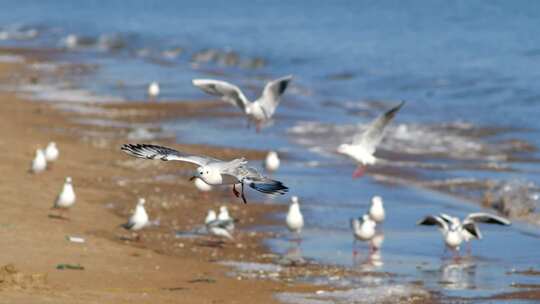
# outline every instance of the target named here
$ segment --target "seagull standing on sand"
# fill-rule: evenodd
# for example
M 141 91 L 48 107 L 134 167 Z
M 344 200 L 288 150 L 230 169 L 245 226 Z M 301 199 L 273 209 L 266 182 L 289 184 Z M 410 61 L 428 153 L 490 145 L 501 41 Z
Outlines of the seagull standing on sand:
M 202 193 L 206 194 L 213 189 L 213 187 L 205 182 L 200 178 L 195 178 L 194 181 L 194 183 L 197 189 Z
M 63 217 L 64 210 L 69 211 L 69 208 L 75 204 L 76 200 L 76 195 L 73 188 L 72 181 L 71 177 L 66 177 L 63 187 L 54 204 L 53 209 L 59 209 L 61 214 L 60 217 Z
M 355 218 L 351 220 L 351 227 L 353 231 L 354 240 L 353 247 L 353 254 L 357 254 L 356 248 L 356 244 L 357 240 L 362 241 L 367 241 L 371 241 L 374 236 L 375 236 L 376 232 L 375 227 L 376 229 L 376 222 L 371 219 L 368 214 L 364 214 L 361 219 L 359 218 Z M 376 249 L 372 246 L 374 245 L 370 243 L 370 252 Z
M 221 206 L 220 209 L 217 219 L 221 221 L 227 221 L 229 224 L 225 226 L 225 229 L 232 233 L 234 230 L 234 221 L 235 221 L 230 215 L 226 206 Z
M 293 196 L 291 199 L 291 203 L 286 217 L 286 223 L 289 230 L 299 236 L 304 225 L 304 219 L 300 209 L 299 200 L 297 196 Z
M 164 161 L 174 160 L 196 164 L 198 167 L 195 172 L 195 175 L 190 179 L 192 180 L 198 177 L 210 185 L 233 185 L 233 192 L 236 197 L 241 197 L 244 203 L 247 203 L 244 193 L 244 184 L 260 192 L 267 194 L 284 194 L 289 190 L 282 182 L 271 179 L 259 173 L 255 168 L 247 166 L 247 161 L 243 158 L 225 161 L 204 156 L 200 156 L 183 153 L 173 149 L 161 146 L 145 144 L 125 144 L 120 149 L 133 156 L 146 159 L 158 159 Z M 238 183 L 241 187 L 241 193 L 235 189 Z
M 385 217 L 385 210 L 383 206 L 383 201 L 381 197 L 379 196 L 374 196 L 372 199 L 372 204 L 369 210 L 369 214 L 370 218 L 378 224 L 382 223 L 384 221 Z
M 127 223 L 121 225 L 127 230 L 136 231 L 141 230 L 149 224 L 149 217 L 144 207 L 145 202 L 145 198 L 139 198 L 137 205 L 134 212 L 129 219 Z M 136 239 L 137 241 L 141 239 L 138 233 Z
M 38 173 L 42 172 L 46 169 L 47 165 L 46 157 L 44 152 L 42 149 L 38 149 L 37 148 L 36 153 L 31 165 L 31 172 L 34 173 Z
M 280 165 L 280 160 L 277 152 L 273 151 L 269 151 L 265 159 L 264 164 L 265 168 L 267 172 L 276 172 Z
M 192 81 L 193 85 L 198 87 L 205 92 L 211 95 L 220 97 L 224 101 L 229 103 L 237 107 L 248 116 L 249 120 L 254 121 L 256 125 L 257 132 L 259 132 L 262 126 L 271 120 L 280 101 L 282 95 L 288 87 L 289 83 L 292 79 L 292 74 L 284 77 L 274 80 L 266 84 L 261 96 L 256 100 L 252 102 L 248 100 L 240 89 L 236 86 L 227 82 L 223 81 L 208 79 L 195 79 Z
M 474 238 L 479 238 L 476 227 L 475 223 L 468 223 L 460 225 L 456 225 L 456 223 L 448 223 L 442 218 L 439 216 L 429 215 L 417 222 L 417 225 L 438 226 L 441 233 L 444 239 L 445 244 L 447 248 L 451 249 L 454 253 L 456 257 L 459 256 L 459 252 L 460 246 L 464 240 L 463 234 L 463 230 L 467 230 Z
M 385 132 L 385 127 L 389 124 L 396 114 L 405 103 L 403 100 L 399 105 L 389 110 L 377 118 L 361 133 L 355 136 L 350 144 L 345 143 L 340 145 L 336 152 L 346 155 L 350 157 L 359 163 L 357 168 L 353 174 L 353 179 L 363 175 L 366 166 L 375 164 L 377 160 L 374 154 L 377 147 L 384 137 Z
M 55 142 L 50 142 L 47 146 L 45 150 L 45 155 L 47 162 L 53 162 L 57 160 L 59 156 L 59 151 L 57 147 Z
M 227 220 L 218 220 L 215 210 L 209 210 L 205 219 L 205 226 L 209 234 L 214 236 L 223 237 L 233 241 L 233 237 L 227 228 L 230 224 L 235 221 L 231 219 Z
M 152 100 L 156 100 L 160 93 L 160 87 L 158 82 L 154 81 L 150 83 L 148 87 L 148 95 L 151 101 Z
M 440 218 L 444 220 L 447 224 L 456 226 L 461 227 L 460 231 L 463 239 L 467 244 L 467 250 L 470 255 L 471 249 L 470 241 L 473 239 L 481 239 L 482 235 L 477 224 L 483 223 L 488 224 L 493 224 L 507 226 L 511 225 L 511 222 L 505 218 L 487 213 L 471 213 L 461 222 L 459 218 L 451 216 L 447 214 L 441 213 Z M 471 225 L 474 230 L 474 234 L 469 232 L 469 230 L 463 228 L 464 225 Z

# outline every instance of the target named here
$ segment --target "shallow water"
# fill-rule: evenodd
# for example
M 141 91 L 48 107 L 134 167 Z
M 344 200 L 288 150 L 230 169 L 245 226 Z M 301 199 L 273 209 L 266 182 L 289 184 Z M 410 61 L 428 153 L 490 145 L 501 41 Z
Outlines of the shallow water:
M 424 214 L 444 212 L 461 216 L 479 208 L 470 202 L 432 190 L 437 183 L 438 189 L 479 201 L 486 188 L 483 184 L 488 181 L 504 186 L 517 180 L 533 190 L 540 181 L 540 156 L 534 148 L 540 146 L 539 123 L 535 118 L 540 112 L 540 44 L 540 11 L 536 2 L 492 1 L 486 4 L 463 1 L 400 2 L 394 1 L 338 1 L 333 3 L 241 1 L 234 6 L 222 1 L 199 1 L 195 3 L 131 1 L 129 8 L 118 1 L 87 1 L 74 5 L 71 0 L 51 3 L 29 0 L 5 4 L 0 14 L 0 41 L 3 45 L 61 47 L 66 49 L 65 63 L 82 61 L 93 68 L 89 75 L 68 74 L 70 78 L 18 89 L 42 99 L 75 103 L 91 100 L 145 100 L 146 85 L 154 79 L 161 83 L 162 99 L 209 99 L 190 84 L 192 77 L 216 77 L 247 87 L 246 94 L 254 98 L 268 79 L 291 73 L 295 75 L 293 85 L 286 93 L 274 125 L 257 134 L 239 117 L 170 120 L 162 123 L 166 134 L 176 134 L 178 141 L 236 147 L 278 150 L 285 157 L 281 169 L 273 177 L 284 181 L 301 199 L 307 222 L 301 249 L 303 256 L 323 262 L 398 274 L 397 282 L 423 280 L 427 287 L 456 297 L 480 297 L 517 289 L 511 283 L 540 284 L 540 278 L 506 273 L 514 269 L 526 269 L 540 265 L 540 250 L 537 228 L 516 221 L 511 228 L 481 226 L 485 239 L 473 244 L 473 257 L 456 264 L 444 258 L 440 233 L 429 227 L 416 227 L 415 222 Z M 352 180 L 353 163 L 333 153 L 336 143 L 342 142 L 378 114 L 404 98 L 407 102 L 389 131 L 378 156 L 391 161 L 380 171 L 376 169 L 362 179 Z M 389 217 L 383 227 L 385 239 L 380 258 L 368 261 L 364 245 L 359 263 L 353 262 L 349 219 L 362 214 L 375 193 L 383 196 Z M 284 252 L 291 246 L 285 238 L 268 241 L 277 252 Z M 285 204 L 287 197 L 265 198 L 250 192 L 250 197 Z M 36 70 L 51 70 L 55 66 L 35 66 Z M 455 182 L 462 180 L 471 187 L 458 187 Z M 1 60 L 20 60 L 3 56 Z

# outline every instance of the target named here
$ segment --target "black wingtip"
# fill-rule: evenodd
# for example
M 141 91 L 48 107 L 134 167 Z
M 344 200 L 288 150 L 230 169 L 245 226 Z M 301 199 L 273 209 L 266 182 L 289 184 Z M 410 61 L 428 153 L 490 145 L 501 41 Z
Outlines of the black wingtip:
M 261 182 L 253 182 L 249 184 L 250 187 L 260 192 L 267 194 L 279 194 L 283 195 L 288 192 L 289 188 L 285 186 L 282 182 L 274 180 L 267 180 L 269 181 Z
M 402 100 L 398 105 L 392 108 L 385 113 L 385 117 L 389 118 L 387 119 L 392 119 L 397 113 L 405 104 L 406 103 L 405 100 Z

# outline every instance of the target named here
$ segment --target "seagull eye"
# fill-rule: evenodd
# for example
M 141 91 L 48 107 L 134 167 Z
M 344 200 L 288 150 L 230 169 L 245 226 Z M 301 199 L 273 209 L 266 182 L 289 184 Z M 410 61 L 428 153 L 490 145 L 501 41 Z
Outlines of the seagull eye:
M 209 174 L 209 171 L 206 171 L 207 174 Z
M 202 174 L 205 172 L 201 171 L 199 173 L 200 175 L 204 175 Z

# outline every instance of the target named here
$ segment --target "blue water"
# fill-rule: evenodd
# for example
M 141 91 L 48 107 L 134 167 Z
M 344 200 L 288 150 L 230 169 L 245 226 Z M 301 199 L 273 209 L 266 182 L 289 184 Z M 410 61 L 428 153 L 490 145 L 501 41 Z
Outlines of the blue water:
M 474 244 L 472 264 L 463 275 L 467 284 L 439 284 L 449 262 L 441 260 L 442 248 L 439 233 L 434 229 L 415 227 L 414 222 L 423 215 L 443 211 L 460 215 L 479 209 L 475 205 L 460 199 L 416 186 L 409 182 L 400 185 L 381 183 L 371 175 L 359 180 L 351 180 L 352 163 L 336 155 L 319 153 L 347 136 L 333 129 L 318 137 L 305 128 L 294 129 L 306 122 L 330 128 L 366 122 L 399 99 L 409 101 L 396 118 L 396 125 L 420 126 L 424 135 L 445 124 L 469 124 L 476 128 L 503 128 L 501 132 L 486 136 L 474 136 L 472 130 L 460 131 L 470 145 L 481 144 L 484 149 L 472 157 L 449 155 L 455 147 L 441 145 L 442 156 L 426 158 L 413 154 L 415 161 L 457 166 L 452 170 L 408 169 L 405 180 L 417 175 L 418 179 L 468 178 L 540 182 L 539 174 L 538 153 L 519 150 L 515 153 L 501 150 L 499 142 L 509 139 L 518 139 L 536 147 L 540 146 L 539 126 L 540 96 L 540 3 L 535 1 L 336 1 L 329 2 L 295 1 L 129 1 L 61 1 L 47 2 L 31 0 L 4 3 L 0 12 L 0 27 L 9 37 L 0 41 L 4 45 L 43 47 L 64 47 L 67 35 L 89 38 L 93 43 L 68 50 L 68 58 L 98 65 L 97 71 L 80 86 L 99 94 L 115 95 L 130 100 L 144 100 L 149 81 L 160 81 L 163 100 L 210 99 L 190 84 L 193 77 L 214 77 L 237 83 L 253 99 L 267 80 L 288 74 L 295 74 L 293 85 L 287 92 L 276 116 L 276 123 L 259 134 L 247 129 L 244 120 L 233 118 L 168 120 L 161 125 L 167 130 L 174 132 L 182 142 L 277 150 L 285 156 L 282 168 L 275 177 L 284 181 L 301 200 L 307 223 L 302 249 L 304 256 L 324 262 L 353 266 L 348 219 L 365 211 L 372 195 L 379 194 L 384 197 L 389 218 L 384 226 L 383 265 L 378 270 L 401 274 L 409 280 L 424 279 L 428 287 L 456 296 L 481 296 L 512 289 L 511 282 L 540 283 L 538 279 L 504 274 L 512 269 L 535 267 L 540 264 L 540 250 L 536 229 L 519 222 L 510 229 L 482 227 L 486 239 Z M 247 68 L 240 64 L 226 66 L 217 62 L 192 62 L 192 56 L 209 49 L 238 54 L 241 62 L 260 58 L 267 63 L 261 68 Z M 472 169 L 464 165 L 490 163 L 492 156 L 502 154 L 529 160 L 501 163 L 517 170 L 508 172 Z M 421 134 L 400 146 L 385 146 L 391 155 L 407 152 L 401 147 L 414 147 Z M 284 238 L 268 241 L 278 251 L 283 252 L 289 246 Z M 163 52 L 182 48 L 178 56 L 165 56 Z M 432 152 L 429 141 L 422 146 L 423 152 Z M 309 161 L 317 161 L 321 166 L 307 166 Z M 35 38 L 28 29 L 36 29 L 39 33 Z M 99 44 L 99 39 L 115 42 Z

